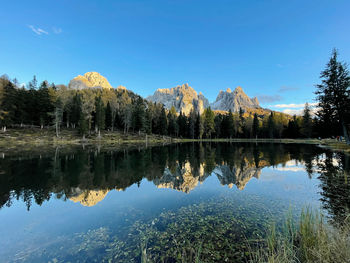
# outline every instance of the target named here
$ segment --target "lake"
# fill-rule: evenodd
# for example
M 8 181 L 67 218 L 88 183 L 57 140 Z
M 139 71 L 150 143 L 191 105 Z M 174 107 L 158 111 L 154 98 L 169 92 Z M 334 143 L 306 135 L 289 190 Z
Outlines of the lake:
M 245 262 L 249 257 L 249 253 L 264 237 L 274 221 L 278 229 L 289 213 L 297 221 L 302 209 L 308 207 L 321 210 L 330 222 L 341 221 L 350 208 L 350 160 L 348 156 L 313 145 L 291 144 L 221 143 L 185 143 L 162 146 L 118 148 L 88 147 L 61 148 L 21 153 L 0 153 L 0 262 L 147 262 L 193 262 L 198 258 L 203 262 Z

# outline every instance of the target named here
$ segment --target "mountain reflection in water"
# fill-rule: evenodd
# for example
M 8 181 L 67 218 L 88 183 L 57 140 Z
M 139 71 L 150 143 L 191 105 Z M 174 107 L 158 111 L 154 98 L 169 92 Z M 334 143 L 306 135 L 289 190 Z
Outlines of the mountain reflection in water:
M 303 164 L 309 175 L 317 173 L 321 182 L 321 193 L 323 205 L 333 217 L 340 217 L 348 211 L 350 206 L 349 163 L 349 157 L 338 153 L 333 153 L 324 149 L 310 145 L 251 144 L 209 143 L 189 143 L 158 147 L 144 148 L 140 149 L 102 150 L 91 148 L 83 150 L 79 148 L 67 151 L 58 149 L 55 153 L 38 155 L 32 154 L 26 154 L 13 156 L 9 155 L 0 160 L 0 207 L 11 206 L 14 200 L 23 199 L 29 211 L 33 201 L 39 205 L 48 200 L 53 196 L 59 199 L 79 202 L 85 206 L 93 206 L 104 199 L 110 190 L 124 190 L 134 184 L 140 185 L 141 180 L 146 179 L 159 188 L 168 188 L 189 193 L 210 176 L 216 176 L 221 185 L 231 187 L 235 186 L 242 191 L 253 177 L 258 179 L 263 168 L 280 165 L 275 169 L 289 170 L 288 164 L 295 162 Z

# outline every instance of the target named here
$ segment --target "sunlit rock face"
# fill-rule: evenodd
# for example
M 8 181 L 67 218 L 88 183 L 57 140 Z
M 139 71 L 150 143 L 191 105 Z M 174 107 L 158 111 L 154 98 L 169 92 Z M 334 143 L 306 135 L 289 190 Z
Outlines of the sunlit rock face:
M 73 194 L 68 198 L 75 203 L 79 202 L 80 204 L 84 206 L 91 207 L 103 200 L 108 193 L 110 191 L 106 190 L 81 190 L 80 188 L 76 188 L 72 190 Z
M 154 184 L 159 188 L 169 188 L 188 193 L 192 190 L 197 186 L 199 182 L 201 183 L 212 174 L 217 176 L 218 179 L 222 185 L 228 185 L 231 189 L 235 184 L 238 189 L 243 190 L 247 183 L 254 177 L 258 179 L 261 173 L 261 168 L 257 168 L 247 162 L 241 167 L 233 167 L 232 169 L 227 165 L 217 165 L 211 173 L 204 173 L 204 169 L 202 163 L 198 170 L 194 172 L 191 167 L 189 162 L 186 162 L 181 168 L 179 164 L 175 171 L 171 172 L 169 168 L 165 169 L 162 177 L 153 180 Z
M 227 111 L 231 110 L 233 112 L 238 112 L 241 107 L 244 110 L 254 108 L 260 108 L 260 106 L 257 98 L 250 98 L 246 95 L 241 87 L 237 87 L 233 92 L 229 88 L 225 91 L 220 91 L 216 99 L 216 101 L 211 104 L 210 105 L 213 110 Z
M 254 177 L 259 179 L 261 172 L 261 168 L 258 168 L 246 166 L 242 167 L 234 167 L 233 166 L 232 171 L 229 166 L 225 165 L 220 165 L 222 166 L 217 166 L 213 171 L 213 172 L 217 177 L 222 185 L 228 185 L 230 189 L 231 188 L 235 185 L 236 185 L 238 189 L 243 190 L 248 182 Z
M 158 179 L 158 178 L 153 180 L 154 184 L 159 188 L 168 188 L 173 189 L 187 193 L 188 193 L 195 188 L 198 184 L 200 177 L 201 176 L 194 176 L 189 162 L 182 166 L 184 167 L 177 166 L 175 171 L 176 172 L 172 173 L 169 168 L 166 168 L 162 177 Z
M 69 86 L 70 88 L 75 89 L 94 88 L 98 88 L 111 89 L 112 87 L 106 78 L 96 72 L 88 72 L 83 75 L 79 75 L 70 81 Z
M 188 115 L 193 108 L 197 112 L 202 113 L 209 105 L 209 103 L 202 93 L 198 93 L 191 87 L 187 84 L 183 84 L 183 85 L 171 88 L 172 89 L 158 89 L 153 95 L 148 97 L 147 100 L 154 102 L 160 103 L 164 104 L 165 108 L 170 109 L 173 105 L 178 113 L 181 111 L 185 114 Z

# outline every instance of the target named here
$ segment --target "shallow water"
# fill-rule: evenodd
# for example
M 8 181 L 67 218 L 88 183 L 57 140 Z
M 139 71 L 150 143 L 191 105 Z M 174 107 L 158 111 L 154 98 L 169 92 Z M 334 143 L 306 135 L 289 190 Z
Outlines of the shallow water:
M 312 145 L 216 143 L 188 143 L 166 146 L 107 150 L 96 148 L 57 149 L 51 153 L 27 153 L 5 156 L 0 161 L 0 262 L 140 262 L 144 259 L 154 262 L 190 262 L 198 258 L 204 262 L 243 262 L 249 258 L 249 251 L 262 240 L 271 222 L 281 223 L 287 213 L 292 213 L 296 221 L 302 208 L 308 206 L 322 210 L 332 222 L 341 221 L 350 207 L 349 158 Z

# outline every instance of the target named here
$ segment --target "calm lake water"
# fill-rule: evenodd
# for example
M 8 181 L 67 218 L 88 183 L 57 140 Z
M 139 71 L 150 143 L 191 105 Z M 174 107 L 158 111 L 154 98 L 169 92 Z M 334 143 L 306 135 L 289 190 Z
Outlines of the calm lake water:
M 321 210 L 331 222 L 341 221 L 350 206 L 350 161 L 348 157 L 313 145 L 234 143 L 188 143 L 165 146 L 119 149 L 106 149 L 94 147 L 69 149 L 59 148 L 44 153 L 0 154 L 0 262 L 141 262 L 143 258 L 153 262 L 192 262 L 198 257 L 204 262 L 244 262 L 248 258 L 249 246 L 253 247 L 264 237 L 269 226 L 273 221 L 279 226 L 289 212 L 297 220 L 302 208 L 309 206 Z

